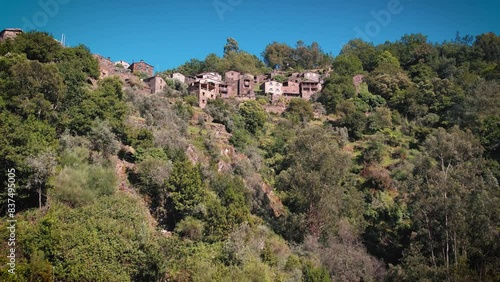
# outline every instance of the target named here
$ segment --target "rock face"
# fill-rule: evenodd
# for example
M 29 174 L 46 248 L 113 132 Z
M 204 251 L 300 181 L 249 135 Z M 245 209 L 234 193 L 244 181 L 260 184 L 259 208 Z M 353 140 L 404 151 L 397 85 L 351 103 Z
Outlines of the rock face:
M 199 162 L 198 155 L 196 148 L 193 145 L 189 144 L 188 147 L 185 152 L 189 161 L 193 164 L 197 164 Z

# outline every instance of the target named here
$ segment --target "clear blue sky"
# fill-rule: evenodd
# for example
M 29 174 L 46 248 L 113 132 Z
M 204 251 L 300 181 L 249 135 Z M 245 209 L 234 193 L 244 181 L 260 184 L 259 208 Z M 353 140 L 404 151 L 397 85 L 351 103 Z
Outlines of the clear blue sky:
M 168 0 L 152 0 L 146 1 L 126 0 L 19 0 L 4 2 L 0 14 L 0 30 L 6 27 L 34 28 L 49 32 L 59 39 L 64 32 L 67 44 L 73 46 L 83 42 L 91 51 L 116 60 L 137 61 L 142 59 L 155 66 L 157 71 L 175 67 L 192 58 L 204 59 L 207 54 L 214 53 L 221 55 L 227 37 L 233 37 L 238 41 L 241 49 L 260 56 L 266 45 L 274 41 L 283 42 L 293 46 L 299 39 L 308 44 L 316 40 L 325 51 L 337 55 L 343 43 L 356 37 L 362 37 L 366 40 L 381 43 L 387 40 L 396 40 L 406 33 L 424 33 L 433 43 L 454 38 L 457 30 L 463 35 L 476 35 L 491 31 L 500 34 L 500 1 L 401 0 L 320 0 L 312 1 L 282 0 L 198 0 L 194 1 Z M 382 15 L 377 24 L 376 14 Z

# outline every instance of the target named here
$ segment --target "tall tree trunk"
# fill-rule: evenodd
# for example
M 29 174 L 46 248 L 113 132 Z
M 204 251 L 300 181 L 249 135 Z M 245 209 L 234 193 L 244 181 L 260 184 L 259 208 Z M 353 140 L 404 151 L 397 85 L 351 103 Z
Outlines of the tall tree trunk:
M 431 257 L 433 265 L 434 266 L 436 267 L 436 264 L 434 252 L 434 247 L 432 238 L 431 233 L 429 221 L 428 217 L 426 212 L 424 212 L 427 227 L 429 243 L 430 245 Z
M 42 207 L 42 189 L 40 185 L 38 189 L 39 203 L 39 209 L 43 208 Z
M 454 260 L 455 266 L 458 266 L 458 249 L 457 238 L 456 229 L 453 233 L 453 244 Z
M 448 222 L 447 203 L 447 193 L 446 190 L 444 194 L 445 206 L 445 234 L 446 248 L 445 255 L 446 265 L 447 273 L 449 270 L 449 233 Z

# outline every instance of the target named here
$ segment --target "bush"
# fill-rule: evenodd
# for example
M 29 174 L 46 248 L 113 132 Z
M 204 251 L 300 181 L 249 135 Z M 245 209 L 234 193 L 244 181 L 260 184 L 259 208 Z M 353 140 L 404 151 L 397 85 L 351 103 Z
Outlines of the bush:
M 375 110 L 369 118 L 369 122 L 368 128 L 372 131 L 374 132 L 383 130 L 383 129 L 392 127 L 392 117 L 391 110 L 388 108 L 384 108 L 386 107 L 380 108 L 380 107 L 375 109 Z
M 197 96 L 193 95 L 188 95 L 184 97 L 184 101 L 192 106 L 197 106 L 199 105 L 199 101 Z
M 72 150 L 63 152 L 61 159 L 62 169 L 55 177 L 52 193 L 52 198 L 73 207 L 81 206 L 92 203 L 100 196 L 113 194 L 116 188 L 117 180 L 114 169 L 108 165 L 93 165 L 88 163 L 85 158 L 88 157 L 88 150 L 81 148 L 76 148 Z
M 239 111 L 243 119 L 245 124 L 245 128 L 251 133 L 255 135 L 260 129 L 262 129 L 268 117 L 266 112 L 258 102 L 253 100 L 250 100 L 241 105 Z
M 204 224 L 203 222 L 199 220 L 189 216 L 184 219 L 178 223 L 175 229 L 175 230 L 183 236 L 188 238 L 192 240 L 198 240 L 202 239 L 204 230 Z
M 306 122 L 311 120 L 315 117 L 314 116 L 313 108 L 310 102 L 304 100 L 299 98 L 295 98 L 291 99 L 287 109 L 286 108 L 285 116 L 289 119 L 296 123 L 301 122 Z
M 48 212 L 41 217 L 36 223 L 25 224 L 19 231 L 19 239 L 22 240 L 23 252 L 28 256 L 30 265 L 37 264 L 37 267 L 31 266 L 31 277 L 46 277 L 52 273 L 52 279 L 43 281 L 159 281 L 165 269 L 157 237 L 154 236 L 154 230 L 148 225 L 144 208 L 138 201 L 123 194 L 117 194 L 100 198 L 90 205 L 73 209 L 57 204 L 53 204 Z M 21 279 L 25 281 L 42 281 L 34 279 Z

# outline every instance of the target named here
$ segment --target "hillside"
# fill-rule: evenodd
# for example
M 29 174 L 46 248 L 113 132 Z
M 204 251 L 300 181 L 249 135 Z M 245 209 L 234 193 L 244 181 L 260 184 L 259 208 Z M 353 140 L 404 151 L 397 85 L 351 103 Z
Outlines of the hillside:
M 205 61 L 192 60 L 177 68 L 152 74 L 152 69 L 129 69 L 89 50 L 85 45 L 65 48 L 44 32 L 26 32 L 0 42 L 0 161 L 2 169 L 1 236 L 0 281 L 500 281 L 500 184 L 500 37 L 492 33 L 462 37 L 442 43 L 430 43 L 423 34 L 404 35 L 401 39 L 376 46 L 358 39 L 348 42 L 337 57 L 325 54 L 317 44 L 294 48 L 276 42 L 266 46 L 261 59 L 243 51 L 231 37 L 224 49 L 224 56 L 209 55 Z

